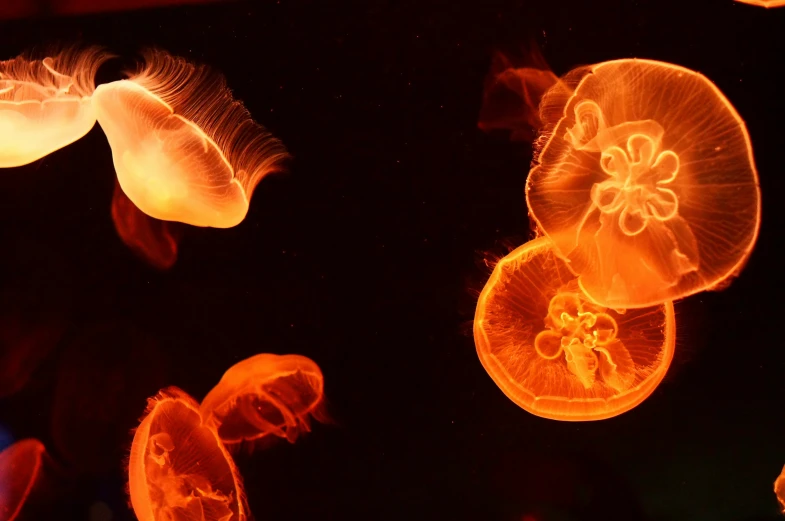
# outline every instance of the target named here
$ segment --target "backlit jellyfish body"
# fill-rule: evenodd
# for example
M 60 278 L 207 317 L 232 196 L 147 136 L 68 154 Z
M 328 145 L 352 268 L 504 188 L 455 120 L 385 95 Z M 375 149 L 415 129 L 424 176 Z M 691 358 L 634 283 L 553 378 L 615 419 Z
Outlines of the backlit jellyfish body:
M 543 97 L 540 114 L 557 115 L 545 123 L 544 136 L 526 185 L 527 204 L 539 228 L 552 239 L 556 251 L 579 278 L 579 285 L 595 303 L 616 308 L 643 308 L 717 287 L 738 273 L 753 249 L 760 223 L 760 193 L 750 140 L 743 121 L 723 94 L 704 76 L 673 64 L 638 59 L 622 59 L 573 70 Z
M 173 228 L 177 224 L 170 221 L 163 221 L 155 219 L 147 215 L 137 208 L 123 192 L 118 182 L 116 182 L 112 202 L 111 213 L 113 222 L 118 235 L 123 242 L 136 255 L 151 266 L 159 270 L 166 270 L 172 267 L 177 260 L 178 244 Z
M 737 2 L 766 8 L 770 8 L 781 7 L 785 6 L 785 0 L 736 0 Z
M 0 62 L 0 167 L 4 168 L 20 166 L 31 163 L 79 139 L 88 133 L 96 123 L 96 117 L 91 102 L 94 87 L 95 72 L 109 56 L 97 48 L 81 49 L 69 49 L 39 60 L 23 55 L 13 59 Z
M 132 507 L 139 521 L 244 521 L 248 513 L 240 477 L 232 459 L 217 436 L 215 430 L 202 422 L 197 403 L 180 389 L 169 387 L 149 400 L 146 415 L 134 435 L 129 462 L 129 490 Z
M 549 419 L 569 421 L 601 420 L 621 414 L 635 407 L 648 397 L 663 378 L 672 360 L 675 342 L 675 322 L 672 302 L 658 306 L 621 312 L 597 305 L 585 297 L 564 261 L 553 252 L 551 240 L 541 236 L 514 250 L 497 264 L 478 301 L 474 324 L 474 335 L 477 352 L 484 367 L 494 381 L 511 400 L 530 413 Z
M 781 513 L 785 513 L 785 467 L 783 467 L 783 470 L 774 483 L 774 489 L 779 505 Z
M 17 518 L 40 475 L 45 449 L 42 443 L 36 439 L 25 439 L 17 442 L 8 447 L 0 453 L 0 521 L 12 521 Z
M 235 364 L 223 376 L 217 386 L 210 391 L 203 401 L 201 407 L 202 414 L 208 424 L 214 425 L 224 443 L 231 444 L 259 440 L 266 436 L 273 435 L 294 442 L 301 431 L 309 431 L 309 415 L 319 414 L 319 407 L 323 398 L 323 375 L 315 362 L 304 356 L 294 355 L 259 354 Z
M 145 68 L 128 79 L 101 85 L 96 89 L 93 101 L 98 121 L 109 141 L 120 186 L 129 199 L 143 212 L 156 219 L 181 222 L 192 225 L 225 228 L 239 224 L 247 213 L 251 194 L 262 177 L 278 169 L 287 154 L 282 144 L 253 120 L 240 102 L 234 100 L 222 77 L 205 67 L 192 65 L 185 60 L 158 51 L 147 53 Z

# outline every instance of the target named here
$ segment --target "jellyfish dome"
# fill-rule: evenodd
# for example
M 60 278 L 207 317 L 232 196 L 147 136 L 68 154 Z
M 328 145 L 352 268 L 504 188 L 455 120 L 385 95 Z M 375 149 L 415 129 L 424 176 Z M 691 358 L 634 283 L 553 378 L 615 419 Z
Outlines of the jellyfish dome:
M 96 71 L 109 56 L 98 48 L 65 50 L 40 59 L 34 59 L 26 54 L 0 63 L 0 167 L 5 168 L 26 165 L 72 143 L 87 134 L 95 124 L 96 118 L 91 103 Z
M 231 445 L 245 441 L 254 441 L 269 435 L 274 435 L 294 443 L 300 431 L 309 431 L 308 415 L 317 413 L 323 397 L 323 376 L 317 364 L 307 357 L 296 355 L 259 354 L 235 364 L 223 376 L 216 387 L 211 390 L 202 402 L 201 411 L 207 423 L 215 426 L 222 441 Z
M 123 191 L 138 208 L 151 217 L 167 221 L 177 221 L 196 226 L 227 228 L 238 224 L 245 218 L 253 190 L 264 176 L 277 170 L 287 154 L 282 144 L 253 120 L 240 102 L 234 100 L 222 76 L 202 66 L 197 66 L 161 51 L 146 53 L 144 69 L 127 79 L 101 85 L 97 88 L 93 100 L 97 119 L 109 142 L 119 183 Z
M 248 513 L 239 473 L 232 459 L 216 435 L 215 430 L 202 422 L 197 403 L 182 390 L 170 386 L 148 401 L 147 413 L 134 435 L 129 462 L 129 491 L 132 507 L 139 521 L 244 521 Z
M 623 59 L 574 70 L 544 96 L 539 110 L 545 126 L 526 185 L 527 204 L 539 229 L 552 239 L 556 253 L 564 259 L 588 297 L 600 305 L 625 309 L 651 306 L 721 286 L 740 271 L 753 249 L 760 223 L 760 191 L 750 140 L 744 123 L 726 97 L 704 76 L 673 64 L 639 59 Z
M 774 483 L 774 490 L 781 512 L 785 513 L 785 467 L 783 467 L 781 474 L 777 478 Z
M 785 0 L 736 0 L 737 2 L 767 8 L 781 7 L 785 6 Z
M 542 236 L 514 250 L 497 264 L 478 301 L 474 324 L 474 338 L 480 361 L 493 380 L 512 401 L 534 415 L 555 420 L 574 421 L 600 420 L 616 416 L 634 408 L 649 396 L 664 377 L 672 359 L 675 342 L 675 322 L 672 302 L 648 308 L 619 311 L 596 305 L 584 295 L 566 264 L 553 250 L 551 240 Z
M 19 514 L 40 475 L 45 448 L 39 440 L 30 438 L 18 441 L 0 452 L 0 521 L 13 521 Z

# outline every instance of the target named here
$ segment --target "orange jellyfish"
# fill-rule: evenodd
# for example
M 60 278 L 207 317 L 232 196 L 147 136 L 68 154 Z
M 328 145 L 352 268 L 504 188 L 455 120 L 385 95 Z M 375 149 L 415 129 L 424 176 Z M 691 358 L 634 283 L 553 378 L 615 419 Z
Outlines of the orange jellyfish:
M 79 139 L 88 133 L 96 123 L 96 117 L 91 102 L 96 71 L 109 56 L 97 48 L 70 49 L 39 59 L 34 59 L 26 55 L 0 62 L 0 168 L 15 167 L 31 163 Z
M 774 491 L 776 495 L 780 508 L 781 512 L 785 513 L 785 467 L 783 467 L 783 470 L 774 483 Z
M 225 372 L 218 385 L 211 390 L 202 402 L 201 410 L 206 422 L 215 426 L 221 439 L 227 444 L 236 444 L 246 441 L 255 441 L 269 435 L 274 435 L 292 442 L 296 440 L 300 431 L 310 431 L 308 414 L 318 417 L 322 414 L 319 408 L 323 398 L 323 376 L 317 364 L 308 358 L 298 355 L 259 354 L 237 363 Z
M 24 439 L 13 444 L 0 453 L 0 521 L 13 521 L 18 516 L 40 476 L 45 449 L 42 443 L 36 439 Z
M 785 0 L 736 0 L 737 2 L 767 8 L 781 7 L 785 6 Z
M 516 249 L 497 264 L 478 301 L 474 324 L 474 338 L 480 361 L 493 380 L 511 400 L 530 413 L 549 419 L 572 421 L 600 420 L 619 415 L 635 407 L 648 397 L 663 378 L 672 360 L 675 342 L 675 322 L 672 302 L 654 307 L 621 311 L 605 308 L 590 301 L 580 290 L 575 277 L 562 259 L 553 252 L 551 240 L 542 236 Z
M 132 507 L 139 521 L 245 521 L 248 511 L 239 473 L 231 457 L 223 446 L 214 429 L 203 422 L 197 402 L 177 387 L 169 387 L 148 401 L 146 415 L 134 435 L 129 462 L 129 491 Z
M 623 59 L 577 69 L 567 74 L 560 83 L 571 87 L 551 89 L 543 98 L 540 113 L 559 116 L 545 123 L 546 138 L 527 180 L 526 199 L 537 226 L 554 241 L 555 251 L 566 260 L 586 294 L 598 304 L 616 308 L 647 307 L 717 287 L 739 273 L 753 248 L 760 224 L 760 193 L 750 140 L 743 121 L 717 87 L 700 74 L 672 64 L 641 59 Z
M 203 66 L 196 66 L 161 51 L 147 53 L 145 68 L 128 79 L 100 85 L 92 98 L 98 121 L 109 141 L 120 186 L 129 199 L 143 212 L 156 219 L 181 222 L 192 225 L 226 228 L 239 224 L 245 218 L 253 190 L 264 176 L 279 169 L 286 153 L 282 144 L 253 120 L 240 102 L 234 100 L 222 77 Z
M 177 260 L 178 242 L 175 234 L 174 223 L 170 221 L 161 221 L 148 216 L 138 209 L 123 192 L 118 182 L 116 182 L 112 202 L 111 214 L 114 225 L 120 239 L 140 258 L 153 267 L 160 270 L 166 270 L 172 267 Z

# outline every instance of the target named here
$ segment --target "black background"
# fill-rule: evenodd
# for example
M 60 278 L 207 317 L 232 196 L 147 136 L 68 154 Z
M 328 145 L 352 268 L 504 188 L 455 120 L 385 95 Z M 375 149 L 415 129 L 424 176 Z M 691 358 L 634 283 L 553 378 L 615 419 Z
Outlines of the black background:
M 118 520 L 135 518 L 125 502 L 123 460 L 147 398 L 164 385 L 176 385 L 200 400 L 233 363 L 259 352 L 298 353 L 314 359 L 323 370 L 332 424 L 318 425 L 294 445 L 283 443 L 238 458 L 254 516 L 259 520 L 374 519 L 700 521 L 778 519 L 772 484 L 785 462 L 784 248 L 783 230 L 785 8 L 768 10 L 723 0 L 513 1 L 367 1 L 351 4 L 282 0 L 205 5 L 77 17 L 13 21 L 0 24 L 0 55 L 7 59 L 34 45 L 54 41 L 102 44 L 124 57 L 101 69 L 99 83 L 119 79 L 119 70 L 149 44 L 219 69 L 256 119 L 282 139 L 294 157 L 288 173 L 267 178 L 258 186 L 246 221 L 229 230 L 186 228 L 175 267 L 163 274 L 146 267 L 117 238 L 110 215 L 114 176 L 110 149 L 98 125 L 83 139 L 35 163 L 0 173 L 0 279 L 4 313 L 22 306 L 27 317 L 66 320 L 67 331 L 22 392 L 0 402 L 3 427 L 12 438 L 39 437 L 69 484 L 47 501 L 54 515 L 68 519 L 99 519 L 103 502 Z M 507 399 L 483 370 L 474 351 L 471 326 L 477 296 L 490 272 L 482 260 L 497 258 L 530 237 L 523 188 L 532 148 L 482 133 L 475 127 L 492 52 L 521 50 L 534 38 L 557 75 L 578 65 L 626 57 L 660 59 L 700 71 L 715 82 L 746 120 L 753 143 L 763 197 L 763 225 L 754 254 L 742 275 L 724 292 L 699 294 L 677 304 L 678 350 L 667 377 L 647 401 L 621 417 L 594 423 L 561 423 L 531 416 Z

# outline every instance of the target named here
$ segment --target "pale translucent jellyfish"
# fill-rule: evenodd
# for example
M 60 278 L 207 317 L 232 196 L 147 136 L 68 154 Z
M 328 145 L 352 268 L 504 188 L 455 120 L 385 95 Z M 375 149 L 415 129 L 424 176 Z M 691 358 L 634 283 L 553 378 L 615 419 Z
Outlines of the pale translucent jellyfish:
M 158 220 L 147 215 L 137 208 L 123 192 L 118 182 L 116 182 L 112 200 L 111 215 L 116 230 L 119 237 L 134 254 L 156 269 L 166 270 L 172 267 L 177 260 L 178 246 L 178 241 L 174 227 L 176 223 Z
M 772 8 L 785 6 L 785 0 L 736 0 L 737 2 L 767 8 Z
M 217 386 L 210 391 L 203 401 L 201 407 L 202 414 L 208 424 L 214 425 L 224 443 L 235 444 L 245 441 L 255 441 L 272 434 L 294 443 L 300 431 L 309 431 L 309 415 L 321 415 L 319 407 L 323 399 L 323 376 L 317 364 L 304 356 L 292 355 L 259 354 L 235 364 L 223 376 Z
M 672 303 L 622 312 L 593 304 L 581 291 L 574 276 L 561 258 L 554 253 L 550 239 L 541 237 L 523 245 L 502 259 L 495 267 L 479 298 L 474 321 L 474 335 L 477 352 L 484 367 L 493 380 L 511 400 L 528 412 L 545 418 L 568 421 L 600 420 L 621 414 L 635 407 L 648 397 L 662 380 L 672 360 L 675 342 L 675 323 Z
M 149 400 L 146 415 L 134 435 L 129 462 L 129 491 L 132 507 L 139 521 L 244 521 L 249 516 L 239 473 L 231 457 L 223 446 L 214 429 L 203 422 L 196 402 L 182 390 L 171 386 Z
M 18 441 L 0 452 L 0 521 L 12 521 L 16 519 L 29 497 L 36 483 L 40 479 L 45 451 L 44 445 L 38 440 L 30 438 Z
M 543 97 L 540 116 L 552 115 L 545 123 L 543 144 L 527 180 L 526 195 L 530 211 L 539 228 L 553 240 L 557 253 L 565 259 L 587 295 L 598 304 L 621 308 L 647 307 L 717 287 L 739 273 L 753 248 L 760 224 L 760 193 L 750 140 L 744 122 L 721 92 L 704 76 L 673 64 L 638 59 L 623 59 L 575 69 Z
M 774 491 L 778 501 L 780 508 L 781 512 L 785 513 L 785 468 L 784 466 L 781 473 L 777 478 L 774 483 Z
M 109 56 L 97 48 L 81 49 L 69 49 L 36 60 L 26 54 L 10 60 L 0 62 L 0 168 L 15 167 L 31 163 L 78 140 L 89 132 L 97 121 L 91 102 L 96 71 Z
M 282 144 L 253 120 L 240 102 L 234 100 L 222 77 L 203 66 L 196 66 L 161 51 L 147 53 L 145 67 L 128 79 L 101 85 L 96 89 L 93 101 L 98 121 L 109 141 L 120 186 L 129 199 L 143 212 L 156 219 L 181 222 L 192 225 L 225 228 L 239 224 L 245 218 L 253 190 L 264 176 L 280 168 L 281 161 L 287 156 Z

